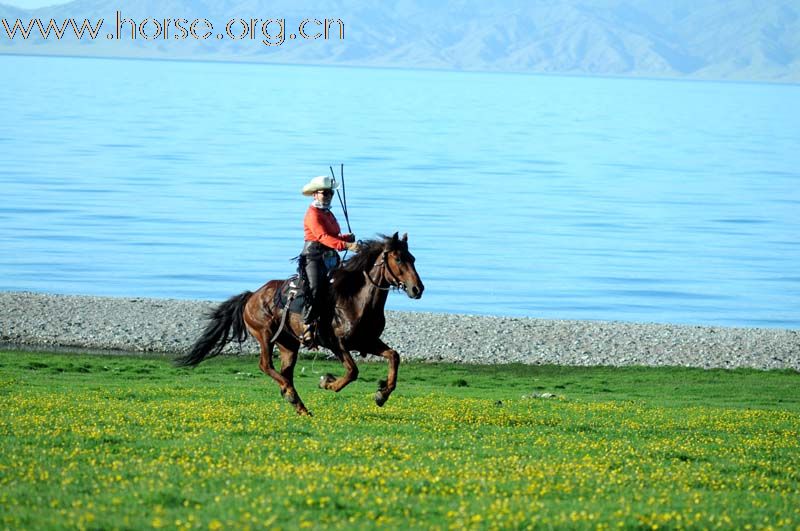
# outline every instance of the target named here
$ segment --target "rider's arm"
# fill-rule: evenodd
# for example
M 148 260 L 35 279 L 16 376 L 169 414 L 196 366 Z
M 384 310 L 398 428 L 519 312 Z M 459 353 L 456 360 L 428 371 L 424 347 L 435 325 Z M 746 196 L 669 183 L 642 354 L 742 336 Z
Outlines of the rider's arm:
M 345 250 L 347 246 L 347 242 L 341 237 L 338 223 L 333 216 L 326 216 L 321 210 L 311 207 L 306 214 L 304 224 L 306 231 L 306 240 L 310 233 L 314 241 L 318 241 L 324 245 L 339 251 Z

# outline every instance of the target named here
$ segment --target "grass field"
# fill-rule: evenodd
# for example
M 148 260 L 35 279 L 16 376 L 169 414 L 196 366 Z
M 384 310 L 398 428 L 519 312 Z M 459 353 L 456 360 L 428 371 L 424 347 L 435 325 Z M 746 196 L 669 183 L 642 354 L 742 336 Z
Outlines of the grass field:
M 382 409 L 375 406 L 371 398 L 387 368 L 383 363 L 360 363 L 361 378 L 338 395 L 315 388 L 321 372 L 342 373 L 339 364 L 306 359 L 297 363 L 298 390 L 315 417 L 300 417 L 280 397 L 276 384 L 258 372 L 256 358 L 216 358 L 193 370 L 172 368 L 166 359 L 0 352 L 0 451 L 0 522 L 4 528 L 312 528 L 321 527 L 493 528 L 558 527 L 597 528 L 800 528 L 800 375 L 794 372 L 710 371 L 688 369 L 536 367 L 402 364 L 397 391 Z

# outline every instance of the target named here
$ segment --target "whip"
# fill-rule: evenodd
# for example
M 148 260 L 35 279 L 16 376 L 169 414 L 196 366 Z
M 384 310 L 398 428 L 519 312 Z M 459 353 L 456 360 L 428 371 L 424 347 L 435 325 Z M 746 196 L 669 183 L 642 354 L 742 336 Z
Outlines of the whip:
M 336 193 L 343 211 L 347 225 L 348 231 L 349 233 L 353 233 L 350 225 L 346 199 L 346 191 L 345 182 L 343 174 L 343 164 L 340 165 L 341 187 L 342 193 L 339 192 L 339 188 L 336 188 Z M 337 180 L 332 166 L 329 166 L 332 176 L 334 184 Z
M 346 190 L 344 177 L 343 172 L 343 162 L 340 166 L 341 187 L 342 193 L 340 194 L 338 186 L 336 189 L 336 193 L 343 211 L 345 218 L 347 226 L 348 232 L 352 235 L 352 230 L 350 225 L 348 212 L 346 198 Z M 334 184 L 337 180 L 332 166 L 329 166 L 332 176 Z M 344 257 L 343 259 L 347 257 L 347 250 L 345 250 Z

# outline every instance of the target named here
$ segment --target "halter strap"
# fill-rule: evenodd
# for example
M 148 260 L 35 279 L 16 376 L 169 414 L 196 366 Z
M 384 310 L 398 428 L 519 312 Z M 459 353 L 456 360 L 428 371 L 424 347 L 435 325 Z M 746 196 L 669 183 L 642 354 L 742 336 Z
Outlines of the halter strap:
M 404 289 L 403 282 L 399 280 L 388 265 L 386 259 L 389 251 L 384 251 L 380 261 L 374 264 L 369 273 L 365 271 L 363 273 L 365 277 L 369 280 L 371 284 L 380 290 L 389 291 L 391 288 Z M 381 267 L 382 271 L 380 272 L 379 279 L 381 277 L 389 283 L 389 287 L 383 287 L 374 280 L 370 274 L 372 270 L 377 267 Z M 387 272 L 391 275 L 391 279 L 388 277 Z

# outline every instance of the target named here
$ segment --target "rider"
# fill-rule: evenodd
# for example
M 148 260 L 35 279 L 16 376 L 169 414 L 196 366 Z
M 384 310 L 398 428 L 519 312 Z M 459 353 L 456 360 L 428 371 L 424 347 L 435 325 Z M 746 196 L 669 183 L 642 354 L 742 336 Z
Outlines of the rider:
M 304 217 L 304 246 L 301 255 L 309 285 L 311 294 L 311 300 L 306 300 L 303 316 L 305 327 L 301 340 L 307 346 L 314 342 L 314 330 L 316 322 L 323 312 L 327 290 L 327 272 L 338 265 L 339 259 L 337 252 L 346 250 L 357 251 L 358 247 L 353 234 L 348 233 L 342 234 L 339 224 L 330 208 L 334 189 L 339 187 L 329 176 L 317 176 L 302 188 L 303 195 L 312 196 L 313 200 Z

